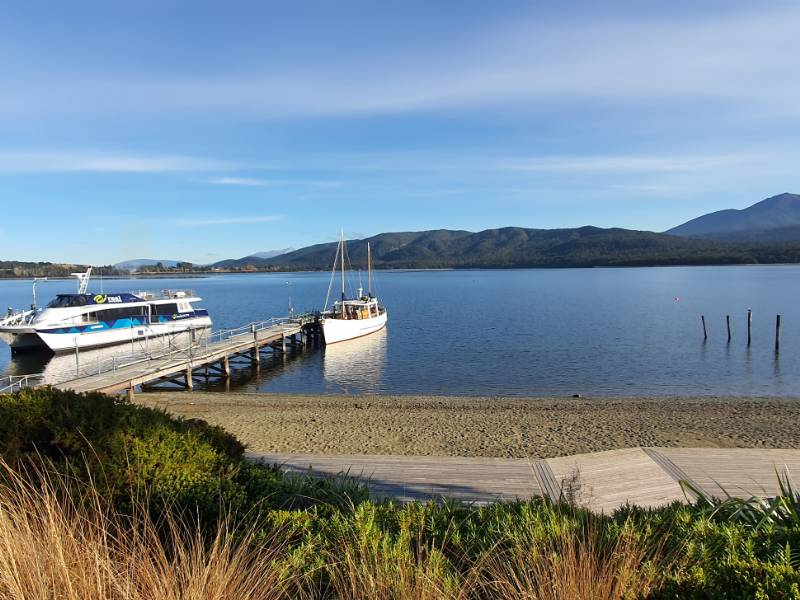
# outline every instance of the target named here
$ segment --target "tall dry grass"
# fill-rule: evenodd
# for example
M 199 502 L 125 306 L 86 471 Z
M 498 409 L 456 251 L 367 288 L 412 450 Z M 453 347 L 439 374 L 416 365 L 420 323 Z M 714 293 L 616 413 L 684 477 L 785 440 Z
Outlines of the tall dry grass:
M 666 564 L 657 546 L 623 530 L 612 535 L 602 528 L 601 517 L 592 517 L 579 528 L 565 527 L 544 531 L 546 519 L 530 522 L 476 556 L 458 556 L 445 540 L 436 547 L 421 529 L 406 529 L 392 536 L 378 527 L 345 519 L 298 552 L 281 540 L 258 541 L 224 521 L 209 535 L 194 521 L 166 514 L 157 522 L 148 513 L 146 499 L 134 503 L 133 514 L 121 514 L 107 505 L 96 485 L 79 486 L 66 476 L 41 469 L 32 475 L 16 472 L 0 461 L 0 598 L 11 600 L 248 600 L 335 598 L 346 600 L 472 600 L 502 598 L 512 600 L 619 600 L 644 596 L 659 583 Z
M 246 536 L 237 536 L 223 523 L 210 539 L 204 539 L 198 526 L 189 521 L 166 515 L 157 525 L 141 505 L 134 516 L 123 516 L 108 507 L 94 486 L 83 487 L 78 495 L 75 485 L 64 476 L 39 470 L 34 477 L 20 475 L 0 461 L 0 580 L 0 598 L 11 600 L 156 600 L 269 600 L 286 597 L 292 579 L 278 568 L 281 545 L 255 544 Z
M 520 523 L 518 529 L 507 532 L 511 537 L 502 537 L 476 556 L 467 556 L 448 545 L 448 536 L 437 546 L 425 542 L 422 530 L 404 530 L 394 537 L 365 525 L 341 532 L 325 562 L 333 597 L 348 600 L 482 600 L 496 599 L 519 600 L 621 600 L 644 597 L 662 583 L 671 566 L 671 560 L 656 537 L 640 536 L 626 526 L 611 531 L 603 517 L 585 514 L 571 527 L 569 514 L 559 512 L 571 507 L 546 507 L 544 518 Z
M 662 582 L 668 561 L 658 547 L 625 533 L 612 541 L 603 538 L 600 531 L 591 524 L 586 532 L 561 532 L 552 540 L 529 540 L 504 551 L 488 552 L 476 566 L 462 589 L 462 598 L 501 598 L 509 600 L 622 600 L 645 597 Z

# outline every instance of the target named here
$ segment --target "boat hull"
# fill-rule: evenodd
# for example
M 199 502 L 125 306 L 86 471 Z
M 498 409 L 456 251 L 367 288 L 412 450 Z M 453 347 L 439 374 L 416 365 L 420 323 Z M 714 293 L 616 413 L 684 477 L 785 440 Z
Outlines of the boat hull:
M 341 319 L 324 318 L 322 322 L 323 335 L 327 345 L 345 341 L 365 336 L 379 331 L 385 327 L 387 322 L 387 313 L 385 312 L 379 316 L 365 319 L 353 319 L 349 320 Z
M 82 349 L 97 348 L 139 341 L 151 338 L 194 330 L 210 328 L 212 324 L 210 317 L 205 316 L 182 320 L 178 322 L 160 323 L 152 323 L 148 325 L 136 325 L 132 327 L 101 329 L 95 332 L 87 331 L 72 333 L 68 331 L 59 332 L 36 330 L 34 334 L 26 334 L 27 342 L 23 347 L 21 342 L 26 341 L 20 336 L 15 336 L 10 345 L 12 350 L 19 351 L 29 349 L 46 348 L 55 353 L 73 352 L 77 348 Z M 39 341 L 36 345 L 34 338 Z
M 45 344 L 32 327 L 20 326 L 13 326 L 11 327 L 3 327 L 0 331 L 0 339 L 9 345 L 13 353 L 41 350 L 46 348 Z

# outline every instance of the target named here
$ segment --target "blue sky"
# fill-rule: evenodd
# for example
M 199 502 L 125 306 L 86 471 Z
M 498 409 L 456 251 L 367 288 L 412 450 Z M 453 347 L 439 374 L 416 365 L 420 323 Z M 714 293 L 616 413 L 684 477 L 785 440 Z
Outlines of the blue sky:
M 661 231 L 709 210 L 745 206 L 782 191 L 800 191 L 800 4 L 793 2 L 402 2 L 162 2 L 5 2 L 0 31 L 0 258 L 105 263 L 142 256 L 203 262 L 334 239 L 340 226 L 354 237 L 388 231 L 446 228 L 475 230 L 510 225 L 530 227 L 617 226 Z

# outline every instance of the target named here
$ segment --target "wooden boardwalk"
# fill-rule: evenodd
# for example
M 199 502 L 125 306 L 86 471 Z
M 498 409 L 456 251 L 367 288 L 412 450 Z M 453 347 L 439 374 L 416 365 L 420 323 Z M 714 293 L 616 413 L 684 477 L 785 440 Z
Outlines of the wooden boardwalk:
M 317 455 L 249 453 L 249 459 L 281 464 L 288 472 L 305 473 L 311 468 L 313 473 L 332 475 L 346 473 L 369 480 L 371 492 L 376 498 L 392 498 L 403 501 L 449 498 L 482 504 L 497 500 L 508 500 L 544 496 L 557 500 L 563 494 L 569 496 L 577 503 L 593 510 L 609 512 L 628 503 L 646 507 L 655 507 L 687 499 L 680 482 L 685 479 L 709 495 L 724 497 L 726 493 L 740 497 L 775 495 L 779 486 L 777 472 L 786 473 L 800 482 L 800 450 L 734 449 L 700 448 L 630 448 L 543 460 L 363 455 Z
M 126 391 L 132 396 L 137 386 L 165 382 L 177 383 L 192 390 L 194 378 L 213 376 L 229 377 L 231 372 L 231 359 L 242 358 L 258 364 L 262 350 L 285 352 L 288 345 L 306 345 L 309 335 L 308 324 L 302 321 L 272 320 L 229 331 L 218 339 L 214 338 L 160 355 L 112 366 L 97 373 L 84 376 L 57 384 L 56 388 L 81 392 L 102 392 L 109 393 Z

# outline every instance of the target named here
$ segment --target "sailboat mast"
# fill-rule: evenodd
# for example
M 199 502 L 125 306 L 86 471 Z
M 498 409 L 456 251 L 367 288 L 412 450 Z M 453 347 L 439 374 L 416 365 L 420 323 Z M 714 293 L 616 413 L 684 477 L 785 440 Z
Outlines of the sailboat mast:
M 372 270 L 371 249 L 369 241 L 367 244 L 368 272 L 368 293 L 371 298 L 372 296 Z
M 346 297 L 345 288 L 345 245 L 344 239 L 343 228 L 340 233 L 341 259 L 341 297 L 343 303 Z

